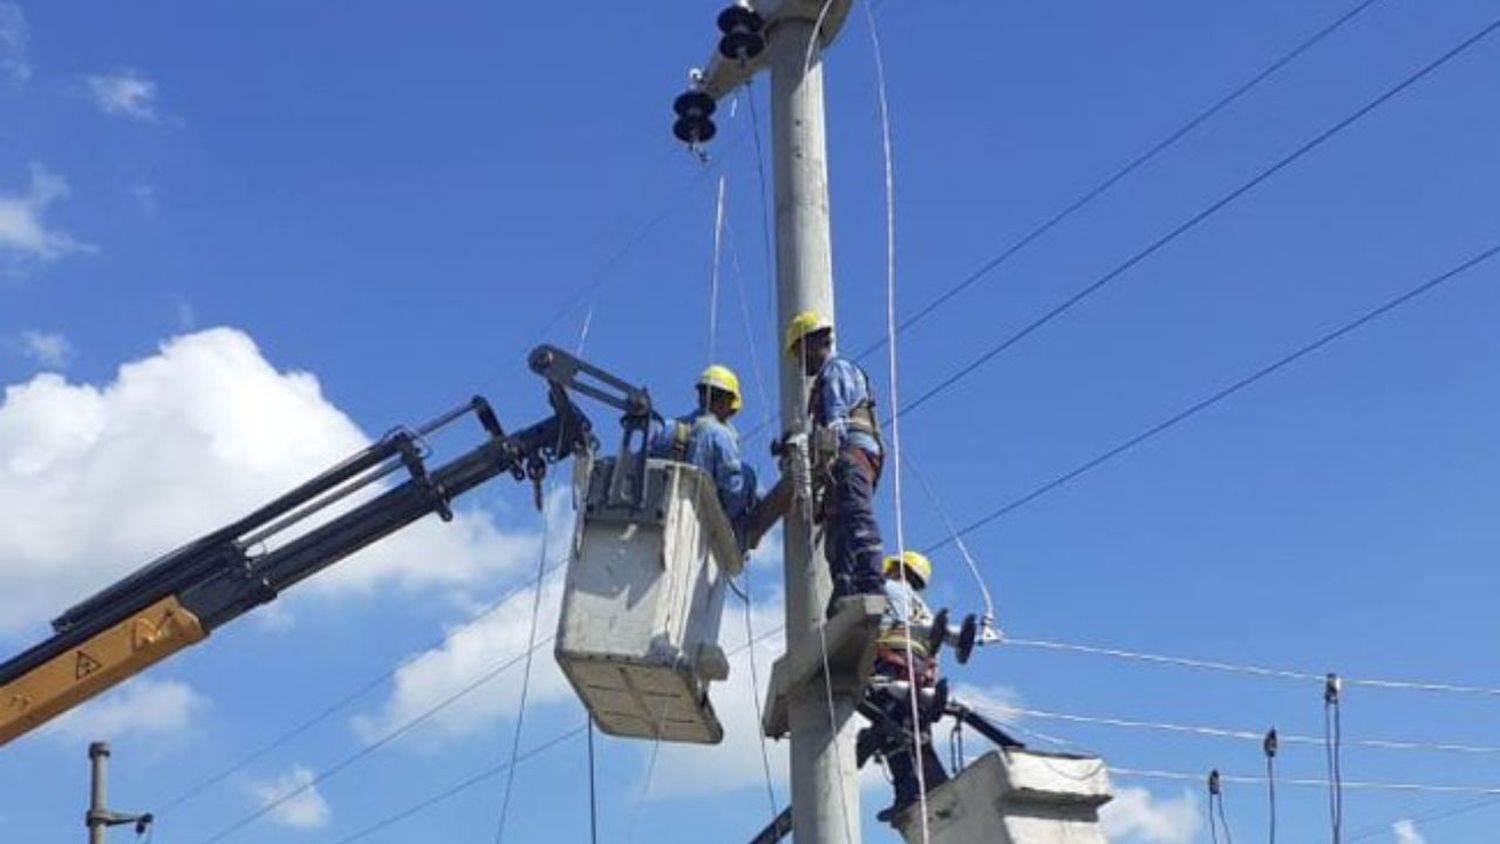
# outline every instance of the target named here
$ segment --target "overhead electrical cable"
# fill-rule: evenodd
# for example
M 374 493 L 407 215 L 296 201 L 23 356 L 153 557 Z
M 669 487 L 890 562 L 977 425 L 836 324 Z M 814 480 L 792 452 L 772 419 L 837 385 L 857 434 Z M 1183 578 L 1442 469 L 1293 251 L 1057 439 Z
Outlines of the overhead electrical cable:
M 420 657 L 408 655 L 392 663 L 388 669 L 364 682 L 307 718 L 216 773 L 200 781 L 166 802 L 155 814 L 160 816 L 178 807 L 295 739 L 344 709 L 350 704 L 390 681 L 401 670 Z M 453 636 L 477 625 L 489 617 L 527 587 L 520 585 L 508 591 L 471 619 L 420 648 L 421 653 L 440 647 Z M 549 573 L 561 567 L 567 560 L 557 560 L 547 569 Z
M 1500 795 L 1500 786 L 1478 786 L 1376 781 L 1344 781 L 1341 785 L 1345 789 L 1436 794 L 1457 794 Z M 1120 777 L 1199 782 L 1202 775 L 1166 770 L 1125 768 L 1110 766 L 1110 775 Z M 1280 778 L 1277 784 L 1326 789 L 1332 784 L 1330 780 L 1323 778 Z M 1265 777 L 1222 775 L 1222 781 L 1228 783 L 1262 785 L 1266 782 Z
M 335 844 L 348 844 L 366 838 L 395 824 L 431 808 L 503 773 L 508 773 L 517 765 L 549 750 L 586 731 L 588 725 L 580 725 L 518 755 L 514 761 L 494 766 L 479 772 L 409 807 L 391 815 L 352 834 L 338 840 Z
M 597 300 L 597 293 L 609 279 L 613 269 L 638 246 L 661 224 L 676 213 L 684 203 L 728 158 L 727 154 L 739 147 L 750 133 L 748 129 L 738 134 L 722 147 L 723 154 L 698 170 L 692 178 L 651 216 L 642 221 L 593 273 L 588 281 L 576 289 L 518 352 L 492 370 L 478 382 L 478 387 L 482 389 L 520 366 L 530 348 L 541 342 L 580 305 L 592 299 Z
M 910 413 L 957 383 L 984 365 L 1121 277 L 1131 269 L 1193 229 L 1295 162 L 1299 160 L 1469 49 L 1500 28 L 1500 19 L 1496 19 L 1460 43 L 1393 86 L 1257 174 L 1190 217 L 1088 285 L 1076 292 L 994 346 L 896 411 L 892 416 Z
M 1177 143 L 1220 112 L 1380 0 L 1362 0 L 1339 17 L 1294 47 L 1189 120 L 1144 152 L 1091 188 L 1056 214 L 1028 233 L 900 323 L 898 333 L 903 332 L 922 320 L 960 293 L 998 268 L 1033 242 L 1104 194 L 1117 183 Z M 886 341 L 882 338 L 861 351 L 856 358 L 861 360 L 877 351 Z
M 978 530 L 1146 442 L 1267 377 L 1336 341 L 1459 276 L 1468 270 L 1492 258 L 1500 249 L 1497 243 L 1458 265 L 1391 299 L 1201 400 L 1115 446 L 1001 506 L 969 524 L 954 534 L 931 545 L 925 550 L 930 553 Z M 1386 680 L 1384 685 L 1400 689 L 1408 684 Z M 1466 691 L 1473 693 L 1477 690 L 1454 687 L 1434 691 Z M 1487 694 L 1500 695 L 1500 690 L 1488 690 Z
M 552 636 L 535 644 L 534 648 L 512 658 L 481 675 L 457 691 L 447 696 L 434 705 L 423 710 L 383 736 L 314 775 L 309 781 L 239 818 L 215 834 L 202 840 L 202 844 L 211 844 L 226 839 L 290 801 L 332 778 L 356 763 L 386 747 L 456 702 L 522 662 L 535 650 L 551 643 Z
M 1231 739 L 1264 743 L 1266 735 L 1254 730 L 1227 728 L 1059 712 L 1032 708 L 1004 707 L 1002 713 L 1029 718 L 1127 729 L 1177 733 L 1203 737 Z M 1500 754 L 1500 746 L 1428 741 L 1404 740 L 1354 739 L 1344 738 L 1341 743 L 1348 746 L 1375 750 L 1452 753 L 1475 755 L 1487 755 Z M 1277 738 L 1280 743 L 1321 748 L 1327 744 L 1327 738 L 1318 736 L 1278 733 Z
M 548 507 L 551 503 L 549 498 L 544 498 L 541 519 L 542 538 L 536 576 L 533 586 L 533 599 L 531 607 L 524 667 L 510 749 L 501 804 L 496 823 L 495 844 L 503 842 L 514 779 L 514 770 L 519 751 L 530 687 L 534 655 L 537 648 L 536 639 L 544 579 L 547 571 L 546 559 L 550 527 Z
M 1326 674 L 1254 665 L 1158 654 L 1138 651 L 1033 638 L 1008 637 L 1003 641 L 1006 646 L 1070 652 L 1208 671 L 1243 674 L 1258 677 L 1317 683 L 1322 686 L 1326 681 Z M 1341 676 L 1342 685 L 1384 689 L 1485 696 L 1490 697 L 1500 696 L 1500 688 L 1486 687 L 1437 682 L 1362 678 Z

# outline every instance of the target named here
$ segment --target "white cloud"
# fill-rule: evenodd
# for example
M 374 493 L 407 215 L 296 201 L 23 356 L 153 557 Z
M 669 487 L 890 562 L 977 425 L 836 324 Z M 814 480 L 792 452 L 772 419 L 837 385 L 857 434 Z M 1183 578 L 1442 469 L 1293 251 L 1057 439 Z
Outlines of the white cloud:
M 91 75 L 86 80 L 92 101 L 105 114 L 143 122 L 153 122 L 157 119 L 156 102 L 158 89 L 156 83 L 146 78 L 133 69 L 125 69 L 111 74 Z
M 22 332 L 16 340 L 16 345 L 21 354 L 49 369 L 60 370 L 66 368 L 74 356 L 74 348 L 65 336 L 59 333 L 28 330 Z
M 367 445 L 370 439 L 325 398 L 312 374 L 277 371 L 244 333 L 222 327 L 174 338 L 153 355 L 121 366 L 113 382 L 101 385 L 70 383 L 58 374 L 41 374 L 24 383 L 6 387 L 0 399 L 0 510 L 8 515 L 0 537 L 0 633 L 40 621 L 181 543 L 228 523 Z M 390 537 L 313 579 L 303 591 L 323 595 L 367 592 L 384 583 L 411 589 L 463 590 L 489 582 L 535 556 L 536 535 L 503 533 L 488 513 L 469 509 L 448 525 L 430 518 Z
M 749 648 L 730 654 L 730 679 L 710 686 L 710 697 L 726 735 L 719 745 L 661 744 L 648 796 L 654 800 L 693 797 L 752 789 L 764 791 L 765 772 L 759 737 L 761 732 L 756 710 L 758 702 L 763 705 L 773 662 L 785 650 L 784 637 L 779 631 L 754 644 L 758 683 L 752 683 Z M 727 599 L 721 625 L 721 641 L 726 652 L 736 651 L 746 640 L 743 604 L 731 594 Z M 780 628 L 784 620 L 779 594 L 770 599 L 758 594 L 751 622 L 757 636 Z M 772 777 L 781 807 L 786 807 L 788 774 L 788 743 L 766 740 Z
M 1406 819 L 1394 822 L 1392 829 L 1396 837 L 1397 844 L 1427 844 L 1427 840 L 1417 829 L 1413 821 Z
M 14 265 L 27 261 L 49 261 L 72 253 L 94 251 L 94 247 L 81 243 L 66 233 L 49 228 L 42 217 L 53 203 L 68 196 L 70 190 L 65 180 L 36 162 L 30 166 L 30 184 L 25 192 L 12 194 L 0 192 L 0 261 L 7 259 Z
M 169 736 L 179 735 L 191 728 L 194 719 L 206 705 L 206 701 L 187 684 L 173 680 L 158 681 L 143 676 L 113 690 L 106 695 L 68 713 L 47 725 L 42 733 L 74 741 L 110 740 L 128 735 L 141 736 Z
M 244 785 L 244 792 L 262 808 L 272 807 L 268 816 L 274 823 L 296 830 L 314 830 L 326 827 L 330 821 L 332 812 L 329 805 L 313 783 L 315 778 L 312 771 L 299 765 L 270 781 L 251 781 Z
M 1197 797 L 1185 789 L 1179 798 L 1158 798 L 1145 788 L 1135 787 L 1121 787 L 1116 789 L 1113 800 L 1104 806 L 1100 813 L 1102 828 L 1109 841 L 1119 844 L 1191 844 L 1203 823 Z
M 526 654 L 536 589 L 529 587 L 516 590 L 497 607 L 473 621 L 453 629 L 442 645 L 416 656 L 396 672 L 393 692 L 377 713 L 356 716 L 351 723 L 359 737 L 373 743 L 451 697 L 500 666 Z M 514 717 L 520 702 L 522 664 L 518 663 L 506 673 L 507 680 L 463 696 L 426 721 L 417 734 L 423 744 L 434 745 L 468 736 L 497 722 Z M 534 654 L 527 706 L 539 706 L 571 699 L 573 693 L 548 647 L 542 647 Z M 557 627 L 565 569 L 557 567 L 543 579 L 537 619 L 537 642 L 550 637 Z M 548 555 L 550 568 L 565 553 L 571 520 L 568 490 L 559 489 L 549 497 L 550 529 Z M 538 546 L 526 549 L 529 564 L 537 563 Z
M 16 87 L 23 85 L 30 79 L 31 71 L 28 54 L 29 50 L 29 30 L 24 12 L 18 4 L 10 2 L 0 2 L 0 82 Z

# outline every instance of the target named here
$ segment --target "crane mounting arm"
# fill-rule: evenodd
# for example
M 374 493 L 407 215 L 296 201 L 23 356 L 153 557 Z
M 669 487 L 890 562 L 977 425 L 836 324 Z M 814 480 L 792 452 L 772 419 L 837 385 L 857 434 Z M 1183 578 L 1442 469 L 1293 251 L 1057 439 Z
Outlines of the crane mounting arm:
M 654 413 L 648 392 L 555 347 L 541 345 L 528 358 L 532 370 L 548 382 L 549 417 L 515 432 L 506 432 L 488 401 L 479 396 L 415 430 L 397 429 L 370 446 L 242 518 L 169 553 L 63 613 L 52 622 L 51 637 L 0 665 L 0 746 L 205 637 L 216 628 L 277 597 L 280 592 L 432 513 L 451 521 L 451 501 L 497 476 L 508 474 L 518 481 L 530 480 L 538 490 L 550 464 L 592 452 L 597 447 L 590 420 L 572 400 L 572 394 L 584 395 L 621 411 L 626 443 L 647 435 Z M 471 415 L 487 435 L 480 445 L 436 468 L 428 467 L 425 437 Z M 345 500 L 372 487 L 377 493 L 353 507 Z M 323 512 L 341 502 L 347 507 L 335 515 Z

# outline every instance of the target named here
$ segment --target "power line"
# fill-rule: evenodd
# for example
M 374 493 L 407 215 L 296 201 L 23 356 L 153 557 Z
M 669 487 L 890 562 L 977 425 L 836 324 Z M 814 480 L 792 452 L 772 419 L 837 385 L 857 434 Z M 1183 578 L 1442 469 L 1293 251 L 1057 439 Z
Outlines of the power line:
M 396 661 L 385 671 L 363 683 L 310 717 L 284 732 L 232 764 L 189 788 L 167 802 L 155 813 L 159 816 L 178 807 L 293 740 L 339 712 L 352 703 L 389 681 L 403 668 L 410 664 L 417 657 L 407 656 Z M 526 587 L 522 585 L 512 589 L 494 601 L 478 615 L 421 648 L 424 652 L 440 646 L 455 634 L 474 627 L 504 606 L 510 599 L 523 591 Z M 558 560 L 547 569 L 549 573 L 562 566 L 567 560 Z
M 1323 144 L 1476 44 L 1500 27 L 1500 18 L 1485 27 L 1330 127 L 1298 147 L 1292 152 L 1184 221 L 1087 286 L 1078 291 L 922 394 L 916 399 L 896 411 L 897 415 L 908 414 L 951 387 L 988 362 L 1116 280 L 1141 262 Z
M 1258 731 L 1102 716 L 1076 714 L 1026 708 L 1005 707 L 999 711 L 1003 714 L 1040 719 L 1127 729 L 1159 731 L 1204 737 L 1263 742 L 1266 736 Z M 1342 739 L 1344 745 L 1376 750 L 1445 752 L 1469 754 L 1500 754 L 1500 746 L 1404 740 L 1356 739 Z M 1322 747 L 1327 739 L 1317 736 L 1278 733 L 1278 741 L 1290 744 Z
M 1008 637 L 1002 641 L 1008 646 L 1078 653 L 1202 670 L 1325 684 L 1327 675 L 1302 671 L 1212 660 L 1208 660 L 1049 640 Z M 1385 689 L 1475 695 L 1491 697 L 1500 696 L 1500 688 L 1473 686 L 1436 682 L 1339 677 L 1343 685 Z
M 1379 0 L 1363 0 L 1225 95 L 1138 156 L 1091 188 L 1056 214 L 1013 243 L 996 256 L 949 288 L 898 325 L 898 333 L 906 331 L 963 291 L 1004 264 L 1016 254 L 1071 216 L 1081 210 L 1122 180 L 1169 148 L 1271 76 L 1363 12 Z M 856 359 L 862 360 L 882 347 L 886 341 L 881 338 L 856 355 Z
M 584 285 L 576 289 L 532 337 L 520 352 L 489 372 L 478 384 L 481 389 L 518 367 L 527 350 L 542 340 L 571 313 L 600 289 L 609 280 L 609 273 L 662 223 L 674 214 L 688 197 L 692 195 L 727 158 L 727 154 L 740 146 L 749 134 L 748 130 L 739 133 L 722 148 L 724 154 L 714 159 L 698 170 L 692 178 L 656 212 L 641 223 L 609 256 Z
M 454 703 L 523 661 L 532 651 L 550 644 L 553 637 L 548 637 L 523 654 L 518 655 L 480 676 L 469 684 L 413 717 L 394 730 L 317 774 L 305 784 L 267 803 L 259 809 L 240 818 L 209 838 L 203 840 L 201 844 L 214 844 L 231 836 L 295 797 L 330 779 L 357 762 L 377 752 Z
M 1444 794 L 1500 795 L 1500 786 L 1477 786 L 1371 781 L 1343 781 L 1341 787 L 1347 789 Z M 1113 776 L 1197 782 L 1201 780 L 1201 775 L 1164 770 L 1111 767 L 1108 772 Z M 1279 778 L 1277 784 L 1304 787 L 1328 788 L 1331 784 L 1330 780 L 1318 778 Z M 1266 778 L 1258 776 L 1244 776 L 1222 775 L 1222 782 L 1258 785 L 1266 785 Z
M 587 729 L 587 725 L 580 725 L 521 754 L 512 761 L 489 768 L 453 785 L 414 805 L 387 817 L 350 835 L 338 840 L 335 844 L 351 844 L 447 800 L 500 774 L 509 772 L 516 766 L 582 733 Z
M 1001 518 L 1163 433 L 1237 393 L 1464 273 L 1494 256 L 1500 249 L 1498 243 L 1455 267 L 1388 301 L 1220 390 L 1072 469 L 1054 478 L 972 522 L 954 534 L 924 549 L 930 553 L 951 543 L 957 537 L 966 536 L 994 521 Z M 1437 690 L 1456 691 L 1475 691 L 1459 687 Z M 1394 688 L 1405 687 L 1400 682 L 1385 683 Z M 1488 693 L 1500 695 L 1500 689 Z

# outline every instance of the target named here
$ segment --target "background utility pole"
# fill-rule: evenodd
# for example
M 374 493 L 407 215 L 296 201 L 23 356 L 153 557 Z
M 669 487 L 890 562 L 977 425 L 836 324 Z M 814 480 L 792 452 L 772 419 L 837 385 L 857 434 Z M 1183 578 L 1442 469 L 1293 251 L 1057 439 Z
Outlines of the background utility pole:
M 716 101 L 731 93 L 765 68 L 771 75 L 777 286 L 777 339 L 794 314 L 810 310 L 834 319 L 834 309 L 822 54 L 849 14 L 850 0 L 759 0 L 752 4 L 764 42 L 764 51 L 735 50 L 751 27 L 729 27 L 736 9 L 721 14 L 720 27 L 727 35 L 712 63 L 697 81 L 697 90 Z M 772 697 L 780 695 L 791 745 L 793 835 L 799 844 L 857 844 L 860 840 L 860 806 L 854 744 L 857 725 L 853 717 L 861 688 L 852 671 L 835 668 L 828 679 L 820 671 L 799 675 L 781 691 L 773 678 Z M 819 630 L 832 587 L 807 514 L 795 506 L 785 515 L 784 540 L 787 659 L 821 647 Z M 807 426 L 806 381 L 799 364 L 781 355 L 780 408 L 783 425 L 793 432 Z M 712 137 L 712 131 L 692 135 L 702 124 L 687 124 L 678 136 L 696 142 Z M 699 103 L 697 116 L 679 108 L 680 117 L 704 120 L 712 110 Z
M 90 807 L 85 817 L 89 838 L 89 844 L 104 844 L 107 826 L 135 823 L 137 834 L 143 833 L 153 819 L 151 814 L 129 815 L 116 813 L 107 809 L 107 763 L 110 756 L 110 749 L 107 743 L 95 742 L 90 744 L 88 751 L 91 762 L 91 792 Z

